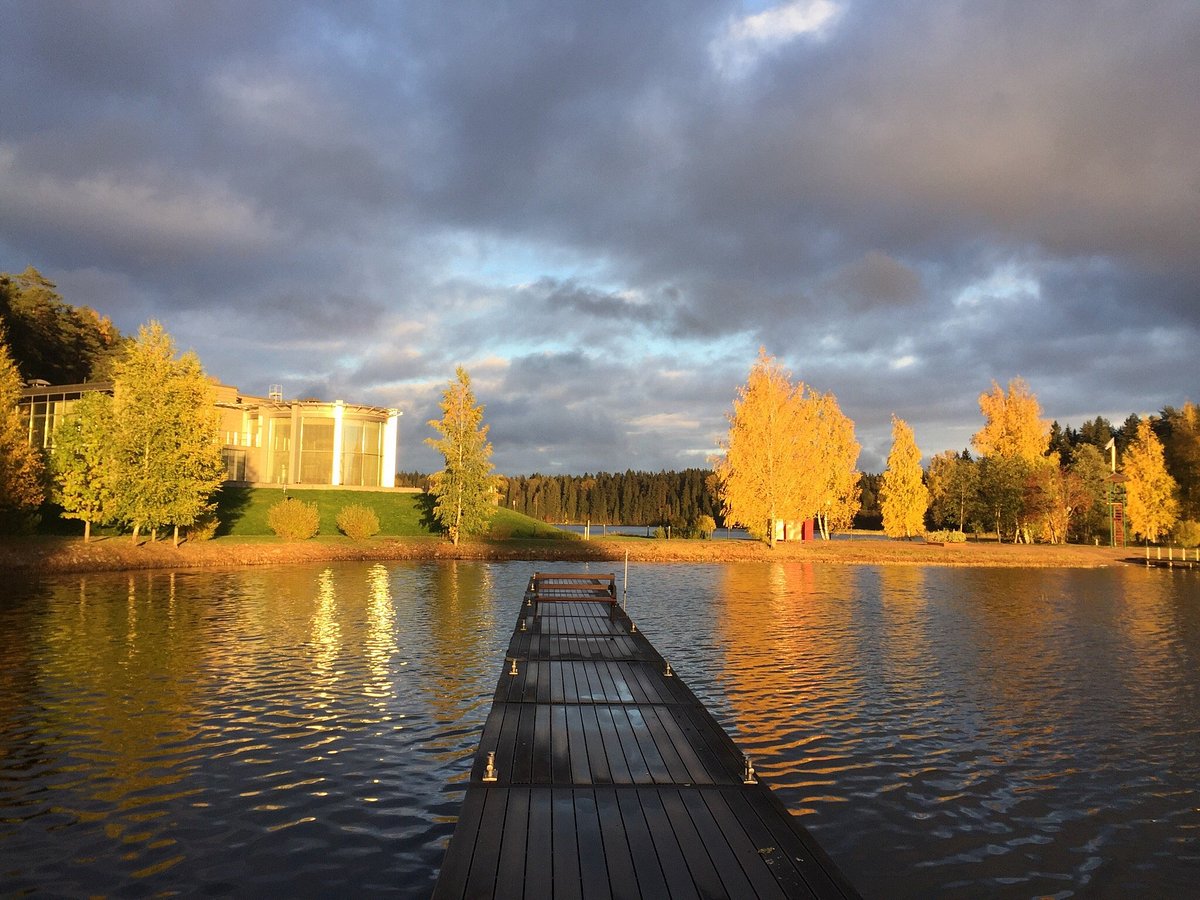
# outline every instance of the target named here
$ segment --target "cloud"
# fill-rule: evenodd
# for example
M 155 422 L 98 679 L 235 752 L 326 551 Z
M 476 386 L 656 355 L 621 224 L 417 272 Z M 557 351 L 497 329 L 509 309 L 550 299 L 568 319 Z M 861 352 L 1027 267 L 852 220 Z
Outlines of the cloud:
M 180 257 L 209 255 L 215 252 L 243 255 L 265 248 L 282 236 L 272 218 L 219 181 L 198 177 L 185 184 L 161 171 L 144 170 L 134 173 L 100 171 L 68 179 L 42 170 L 23 158 L 11 144 L 0 144 L 0 227 L 33 229 L 44 232 L 69 231 L 107 253 L 176 259 Z
M 403 407 L 402 466 L 425 468 L 436 462 L 421 441 L 445 383 L 460 362 L 476 377 L 503 471 L 672 468 L 701 461 L 725 429 L 724 415 L 761 344 L 817 389 L 832 392 L 857 423 L 865 468 L 881 468 L 894 411 L 911 423 L 925 452 L 961 447 L 978 425 L 977 393 L 1023 372 L 1052 419 L 1150 409 L 1196 396 L 1192 348 L 1200 341 L 1200 189 L 1194 152 L 1200 141 L 1200 7 L 1188 0 L 1135 5 L 1027 1 L 998 5 L 910 0 L 736 4 L 469 3 L 339 4 L 298 3 L 157 4 L 17 5 L 0 65 L 0 250 L 10 271 L 37 264 L 73 301 L 101 307 L 126 331 L 155 316 L 224 380 Z
M 829 0 L 793 0 L 759 12 L 732 19 L 710 46 L 714 64 L 721 73 L 728 77 L 744 77 L 762 55 L 768 54 L 803 36 L 820 36 L 829 28 L 839 13 L 839 6 Z

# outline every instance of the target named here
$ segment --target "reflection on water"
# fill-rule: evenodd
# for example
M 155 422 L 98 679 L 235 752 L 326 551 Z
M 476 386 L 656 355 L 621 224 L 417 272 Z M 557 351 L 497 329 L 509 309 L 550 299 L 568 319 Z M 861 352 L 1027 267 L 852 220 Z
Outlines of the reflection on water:
M 575 569 L 580 564 L 341 564 L 281 569 L 61 577 L 11 586 L 0 615 L 0 893 L 140 895 L 159 892 L 281 894 L 393 892 L 427 897 L 453 824 L 524 586 L 532 569 Z M 1122 569 L 1095 572 L 826 566 L 793 563 L 637 566 L 631 573 L 629 613 L 739 740 L 787 803 L 867 896 L 1180 895 L 1200 876 L 1200 581 L 1194 574 Z

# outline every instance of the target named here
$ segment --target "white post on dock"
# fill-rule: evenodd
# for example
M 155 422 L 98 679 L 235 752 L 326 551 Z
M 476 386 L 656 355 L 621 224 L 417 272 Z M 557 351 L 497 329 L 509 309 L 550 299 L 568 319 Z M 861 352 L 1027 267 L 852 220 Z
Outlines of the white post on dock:
M 625 555 L 623 590 L 623 609 L 627 611 L 628 589 L 628 574 L 629 552 L 627 548 Z

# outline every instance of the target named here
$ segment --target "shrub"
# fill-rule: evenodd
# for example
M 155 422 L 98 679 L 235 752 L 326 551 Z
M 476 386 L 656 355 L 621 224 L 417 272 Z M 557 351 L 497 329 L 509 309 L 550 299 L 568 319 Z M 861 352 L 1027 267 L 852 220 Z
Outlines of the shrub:
M 188 528 L 188 539 L 194 541 L 205 541 L 213 539 L 220 524 L 220 522 L 216 515 L 210 513 L 199 518 Z
M 316 503 L 306 503 L 291 498 L 287 498 L 268 509 L 268 525 L 274 533 L 285 540 L 304 540 L 312 537 L 319 532 L 319 511 Z
M 699 537 L 704 540 L 708 540 L 712 538 L 716 528 L 716 523 L 712 516 L 706 515 L 701 515 L 697 518 L 695 527 Z
M 380 529 L 378 518 L 374 510 L 362 505 L 355 504 L 344 507 L 337 513 L 336 521 L 338 529 L 353 540 L 364 540 L 377 534 Z
M 653 535 L 656 540 L 667 540 L 667 534 L 666 530 L 663 526 L 659 526 L 655 528 Z
M 941 530 L 928 532 L 925 537 L 927 542 L 942 543 L 962 543 L 966 541 L 966 535 L 962 532 L 955 530 Z
M 1184 547 L 1200 547 L 1200 523 L 1193 520 L 1181 520 L 1176 525 L 1172 533 L 1172 540 L 1177 544 Z

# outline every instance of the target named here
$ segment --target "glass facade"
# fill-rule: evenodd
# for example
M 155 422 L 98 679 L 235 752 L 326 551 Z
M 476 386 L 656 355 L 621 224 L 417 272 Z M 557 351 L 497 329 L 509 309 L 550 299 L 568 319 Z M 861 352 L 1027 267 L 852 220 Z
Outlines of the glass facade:
M 384 429 L 383 423 L 372 421 L 356 421 L 352 419 L 345 419 L 343 426 L 341 481 L 342 485 L 379 487 L 382 468 L 382 444 Z
M 52 448 L 54 432 L 70 414 L 72 408 L 81 395 L 79 391 L 61 392 L 40 393 L 29 397 L 21 397 L 18 402 L 18 410 L 30 444 L 47 450 Z
M 265 482 L 270 483 L 288 483 L 291 446 L 291 418 L 275 417 L 268 420 L 267 463 Z
M 330 484 L 332 479 L 335 437 L 335 421 L 332 417 L 304 415 L 302 419 L 300 442 L 299 483 Z

